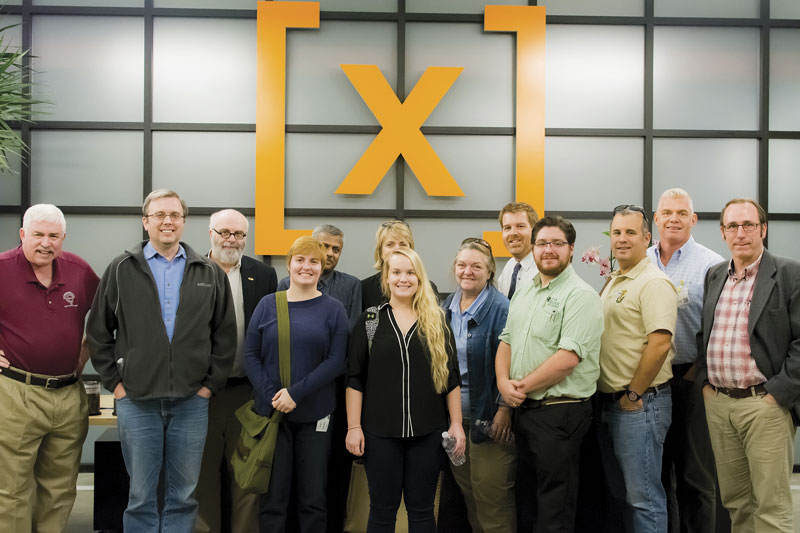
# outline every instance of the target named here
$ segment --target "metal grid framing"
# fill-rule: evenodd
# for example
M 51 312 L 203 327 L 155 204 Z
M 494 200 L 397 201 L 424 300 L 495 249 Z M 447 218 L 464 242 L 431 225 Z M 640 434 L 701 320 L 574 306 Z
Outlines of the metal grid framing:
M 769 131 L 769 87 L 770 29 L 775 28 L 800 28 L 800 20 L 770 20 L 770 0 L 760 0 L 760 17 L 754 19 L 659 17 L 654 16 L 654 0 L 644 0 L 644 17 L 548 15 L 547 24 L 643 26 L 644 30 L 644 127 L 640 129 L 600 128 L 547 128 L 545 136 L 638 137 L 644 139 L 643 198 L 644 208 L 652 212 L 653 168 L 653 142 L 655 138 L 749 138 L 758 140 L 758 201 L 768 210 L 769 139 L 800 139 L 800 131 Z M 755 27 L 760 28 L 759 126 L 757 130 L 667 130 L 653 128 L 653 82 L 654 30 L 656 26 Z M 144 0 L 143 8 L 34 6 L 31 0 L 23 0 L 22 6 L 5 6 L 2 13 L 21 15 L 23 48 L 32 48 L 32 17 L 38 15 L 125 16 L 144 18 L 144 113 L 143 122 L 39 121 L 35 124 L 18 124 L 24 141 L 31 146 L 31 130 L 142 130 L 144 139 L 142 189 L 143 198 L 152 188 L 153 131 L 254 132 L 256 124 L 182 123 L 153 123 L 153 21 L 155 17 L 220 18 L 251 19 L 256 18 L 256 10 L 173 8 L 155 8 L 153 0 Z M 320 20 L 355 21 L 389 21 L 397 24 L 397 93 L 401 100 L 405 99 L 406 22 L 467 23 L 483 24 L 483 14 L 405 13 L 406 0 L 397 0 L 397 11 L 390 13 L 321 11 Z M 344 217 L 365 217 L 494 219 L 496 211 L 474 210 L 406 210 L 404 194 L 405 166 L 401 155 L 396 162 L 396 201 L 394 209 L 354 209 L 286 208 L 285 216 Z M 321 134 L 378 133 L 381 126 L 286 124 L 287 133 L 316 133 Z M 514 127 L 422 127 L 423 134 L 515 136 Z M 21 170 L 21 200 L 19 205 L 0 205 L 0 214 L 22 214 L 31 202 L 30 154 L 25 154 Z M 127 207 L 95 206 L 64 206 L 64 213 L 86 215 L 139 214 L 139 205 Z M 604 209 L 597 211 L 557 211 L 561 215 L 574 219 L 606 219 L 609 213 Z M 769 213 L 770 220 L 800 221 L 800 213 Z M 222 206 L 193 207 L 192 213 L 206 216 Z M 699 212 L 699 219 L 714 220 L 719 214 L 715 212 Z M 247 215 L 254 215 L 253 208 L 237 208 Z M 529 5 L 537 5 L 537 0 L 529 0 Z

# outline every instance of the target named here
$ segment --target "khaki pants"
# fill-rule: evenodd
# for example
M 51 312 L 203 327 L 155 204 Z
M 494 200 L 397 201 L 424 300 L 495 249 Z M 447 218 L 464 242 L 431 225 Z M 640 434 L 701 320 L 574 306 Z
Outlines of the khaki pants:
M 467 460 L 460 466 L 455 466 L 448 461 L 454 476 L 463 494 L 473 532 L 478 533 L 510 533 L 516 531 L 516 514 L 514 488 L 516 472 L 517 451 L 514 444 L 499 444 L 491 440 L 478 444 L 472 444 L 469 437 L 470 431 L 469 422 L 465 420 L 463 424 L 467 439 L 465 456 Z
M 243 383 L 224 389 L 211 398 L 209 405 L 208 428 L 200 475 L 195 496 L 198 502 L 198 515 L 195 527 L 195 533 L 218 533 L 222 531 L 231 531 L 237 533 L 258 533 L 259 494 L 246 493 L 239 488 L 235 481 L 230 461 L 238 441 L 241 429 L 241 425 L 235 417 L 235 411 L 251 398 L 252 388 L 249 383 Z M 230 523 L 222 526 L 222 503 L 230 501 Z
M 792 501 L 790 482 L 794 459 L 793 454 L 795 428 L 789 411 L 781 406 L 767 402 L 763 396 L 735 399 L 717 392 L 705 395 L 705 406 L 712 447 L 714 452 L 722 502 L 730 513 L 733 533 L 794 532 Z
M 0 530 L 4 533 L 61 533 L 67 523 L 76 495 L 76 484 L 82 448 L 88 429 L 88 408 L 86 395 L 81 382 L 56 390 L 25 384 L 0 375 L 0 463 L 2 470 L 0 477 Z

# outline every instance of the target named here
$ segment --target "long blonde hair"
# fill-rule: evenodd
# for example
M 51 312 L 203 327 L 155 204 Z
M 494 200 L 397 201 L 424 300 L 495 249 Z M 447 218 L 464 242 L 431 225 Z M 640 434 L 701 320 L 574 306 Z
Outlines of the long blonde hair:
M 437 392 L 442 393 L 446 392 L 449 373 L 448 362 L 448 355 L 445 344 L 449 340 L 448 327 L 443 309 L 439 305 L 424 268 L 421 258 L 413 249 L 395 249 L 382 266 L 381 286 L 384 294 L 389 300 L 391 296 L 388 280 L 389 263 L 392 256 L 397 255 L 404 256 L 410 260 L 418 281 L 418 288 L 412 299 L 412 308 L 417 318 L 418 332 L 421 338 L 426 343 L 431 361 L 431 370 L 434 387 Z M 456 349 L 451 345 L 451 350 Z

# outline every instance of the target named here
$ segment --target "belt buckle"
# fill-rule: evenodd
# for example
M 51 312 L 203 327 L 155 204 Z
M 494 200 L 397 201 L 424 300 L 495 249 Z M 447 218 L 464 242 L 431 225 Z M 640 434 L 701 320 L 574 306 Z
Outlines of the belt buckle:
M 59 384 L 61 380 L 59 378 L 53 377 L 47 377 L 45 385 L 45 389 L 52 390 L 57 389 Z M 51 387 L 51 383 L 52 381 L 53 385 Z

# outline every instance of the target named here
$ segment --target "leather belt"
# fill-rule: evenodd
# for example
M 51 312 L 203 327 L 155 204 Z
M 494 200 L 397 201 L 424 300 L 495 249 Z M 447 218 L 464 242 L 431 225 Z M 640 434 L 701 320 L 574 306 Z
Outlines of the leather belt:
M 765 395 L 768 393 L 763 384 L 760 384 L 745 388 L 734 388 L 718 387 L 711 385 L 714 390 L 735 399 L 740 399 L 761 396 Z
M 34 374 L 9 367 L 2 369 L 1 375 L 26 384 L 43 387 L 49 390 L 54 390 L 74 384 L 78 381 L 79 376 L 74 373 L 62 376 L 50 376 Z
M 609 393 L 598 392 L 598 396 L 601 401 L 612 402 L 617 401 L 628 392 L 624 390 L 620 391 Z M 640 395 L 643 396 L 649 393 L 655 393 L 658 391 L 664 390 L 670 386 L 669 381 L 662 384 L 654 387 L 649 387 Z
M 545 406 L 565 404 L 581 403 L 589 400 L 589 398 L 556 397 L 550 397 L 538 400 L 528 398 L 518 407 L 521 409 L 534 409 Z

